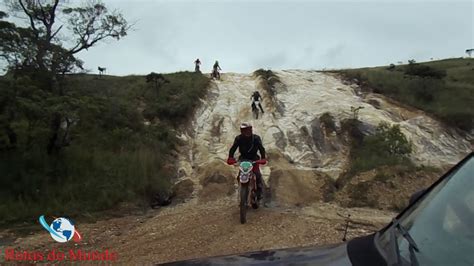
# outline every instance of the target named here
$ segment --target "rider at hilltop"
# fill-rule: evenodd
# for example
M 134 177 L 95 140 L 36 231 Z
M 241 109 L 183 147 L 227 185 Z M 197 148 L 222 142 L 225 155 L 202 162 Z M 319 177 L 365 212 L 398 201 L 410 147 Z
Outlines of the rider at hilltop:
M 252 94 L 251 98 L 252 100 L 252 111 L 253 109 L 253 108 L 257 108 L 255 104 L 255 102 L 258 102 L 258 106 L 260 109 L 262 113 L 264 113 L 261 103 L 262 97 L 258 91 L 256 91 Z
M 200 68 L 201 62 L 198 57 L 194 63 L 195 63 L 195 72 L 200 72 Z
M 218 61 L 216 60 L 213 66 L 213 75 L 216 77 L 220 77 L 220 75 L 219 70 L 222 70 L 219 65 Z
M 261 160 L 265 165 L 266 161 L 266 157 L 265 150 L 263 146 L 261 138 L 257 135 L 252 133 L 252 127 L 250 123 L 242 123 L 240 126 L 241 135 L 236 136 L 233 144 L 229 151 L 227 162 L 230 166 L 236 163 L 234 155 L 238 147 L 240 154 L 239 160 L 248 160 L 255 161 L 260 159 L 260 158 L 257 154 L 258 150 L 261 156 Z M 262 197 L 263 182 L 261 173 L 258 164 L 255 164 L 253 170 L 255 174 L 257 183 L 257 197 L 259 201 Z
M 221 70 L 222 70 L 219 65 L 218 61 L 216 60 L 214 65 L 213 66 L 214 71 Z

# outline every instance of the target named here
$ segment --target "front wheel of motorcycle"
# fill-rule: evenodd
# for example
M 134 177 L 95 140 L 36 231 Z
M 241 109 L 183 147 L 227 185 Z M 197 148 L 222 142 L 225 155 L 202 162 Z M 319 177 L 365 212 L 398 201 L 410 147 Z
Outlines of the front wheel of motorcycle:
M 257 119 L 258 119 L 258 110 L 254 109 L 253 112 L 254 118 Z
M 253 209 L 257 209 L 259 208 L 259 204 L 256 193 L 254 192 L 252 196 L 252 204 L 251 204 Z
M 241 224 L 247 223 L 246 222 L 246 213 L 247 209 L 248 191 L 248 184 L 240 184 L 240 220 Z

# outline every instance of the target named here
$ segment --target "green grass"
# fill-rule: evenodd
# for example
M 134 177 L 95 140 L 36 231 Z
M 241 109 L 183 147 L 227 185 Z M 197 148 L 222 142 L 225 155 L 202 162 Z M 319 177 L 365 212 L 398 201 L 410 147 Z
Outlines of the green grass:
M 2 170 L 7 172 L 2 177 L 2 204 L 0 210 L 4 222 L 21 220 L 26 221 L 32 221 L 42 214 L 54 216 L 63 215 L 71 215 L 78 216 L 91 212 L 109 209 L 124 201 L 129 201 L 140 205 L 147 204 L 151 194 L 169 188 L 169 182 L 168 178 L 173 173 L 164 173 L 161 168 L 160 159 L 161 155 L 159 151 L 143 148 L 139 150 L 124 152 L 119 154 L 99 149 L 86 150 L 80 147 L 74 147 L 63 152 L 61 159 L 45 157 L 40 154 L 36 154 L 26 158 L 12 154 L 7 158 L 2 158 Z
M 137 104 L 141 101 L 147 105 L 144 111 L 144 117 L 150 119 L 157 118 L 175 124 L 179 123 L 186 119 L 189 115 L 199 103 L 197 99 L 204 96 L 210 81 L 206 76 L 192 72 L 179 72 L 163 75 L 170 82 L 162 84 L 157 88 L 151 83 L 147 83 L 144 76 L 129 76 L 123 77 L 105 76 L 101 77 L 86 75 L 82 75 L 72 76 L 69 81 L 70 86 L 84 94 L 93 94 L 102 97 L 108 98 L 113 97 L 128 101 L 132 101 Z
M 474 59 L 447 59 L 445 60 L 435 61 L 411 65 L 401 65 L 391 69 L 387 66 L 383 67 L 367 68 L 345 70 L 337 71 L 346 77 L 351 79 L 355 78 L 359 80 L 364 88 L 380 93 L 395 99 L 402 103 L 410 105 L 432 114 L 448 124 L 467 131 L 474 129 L 474 86 Z
M 359 173 L 377 168 L 383 166 L 405 165 L 414 167 L 407 156 L 412 152 L 412 143 L 408 141 L 401 131 L 398 125 L 390 126 L 384 123 L 380 123 L 374 135 L 359 137 L 360 133 L 350 137 L 353 139 L 351 147 L 351 164 L 348 172 L 348 176 L 351 177 Z M 351 126 L 357 127 L 357 123 Z M 350 129 L 346 129 L 351 135 Z
M 186 72 L 163 75 L 169 82 L 157 88 L 152 83 L 146 83 L 145 76 L 128 76 L 124 77 L 85 75 L 72 75 L 67 77 L 64 83 L 64 96 L 54 98 L 47 94 L 43 97 L 37 96 L 45 94 L 32 86 L 28 91 L 25 86 L 19 86 L 23 81 L 14 82 L 3 76 L 0 81 L 5 88 L 0 95 L 0 102 L 10 103 L 0 108 L 0 125 L 8 125 L 18 136 L 16 145 L 10 145 L 5 130 L 0 131 L 0 215 L 0 224 L 15 222 L 34 222 L 40 214 L 55 216 L 65 215 L 77 217 L 89 213 L 107 210 L 113 208 L 123 201 L 146 207 L 155 193 L 170 193 L 170 180 L 175 174 L 170 164 L 170 155 L 177 142 L 173 131 L 182 124 L 187 122 L 202 96 L 206 93 L 210 80 L 202 75 Z M 70 142 L 56 154 L 48 155 L 45 148 L 50 132 L 50 115 L 53 110 L 60 110 L 62 114 L 75 119 L 75 123 L 69 133 Z M 13 98 L 8 92 L 15 88 L 21 88 Z M 8 119 L 8 111 L 14 112 L 14 119 Z M 148 127 L 144 125 L 145 118 L 152 122 Z
M 383 122 L 378 125 L 375 134 L 367 136 L 362 133 L 359 128 L 360 121 L 356 119 L 346 119 L 341 122 L 342 131 L 346 133 L 351 141 L 350 159 L 350 163 L 349 167 L 345 173 L 337 179 L 336 184 L 337 189 L 340 189 L 349 183 L 352 178 L 363 172 L 379 168 L 385 166 L 401 166 L 408 171 L 416 170 L 416 166 L 410 161 L 409 156 L 412 151 L 412 144 L 400 130 L 399 125 L 390 126 Z M 376 179 L 387 179 L 382 174 Z

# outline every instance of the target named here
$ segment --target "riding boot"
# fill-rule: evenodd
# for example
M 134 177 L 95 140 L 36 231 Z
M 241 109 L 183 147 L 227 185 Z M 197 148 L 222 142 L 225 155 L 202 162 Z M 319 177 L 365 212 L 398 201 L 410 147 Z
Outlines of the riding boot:
M 256 173 L 256 177 L 257 193 L 257 199 L 260 200 L 262 199 L 263 189 L 263 182 L 262 177 L 260 172 L 258 173 Z
M 257 183 L 257 200 L 261 200 L 263 196 L 262 197 L 263 191 L 261 183 L 259 186 Z

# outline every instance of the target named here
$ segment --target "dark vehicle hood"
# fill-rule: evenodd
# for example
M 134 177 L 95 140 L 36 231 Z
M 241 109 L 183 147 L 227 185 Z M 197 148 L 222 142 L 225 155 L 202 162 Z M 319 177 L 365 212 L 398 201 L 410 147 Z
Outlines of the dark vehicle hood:
M 347 251 L 347 243 L 328 246 L 313 246 L 298 248 L 292 248 L 272 250 L 259 251 L 233 255 L 196 259 L 167 263 L 162 265 L 259 265 L 263 264 L 280 265 L 329 265 L 334 266 L 351 265 Z

